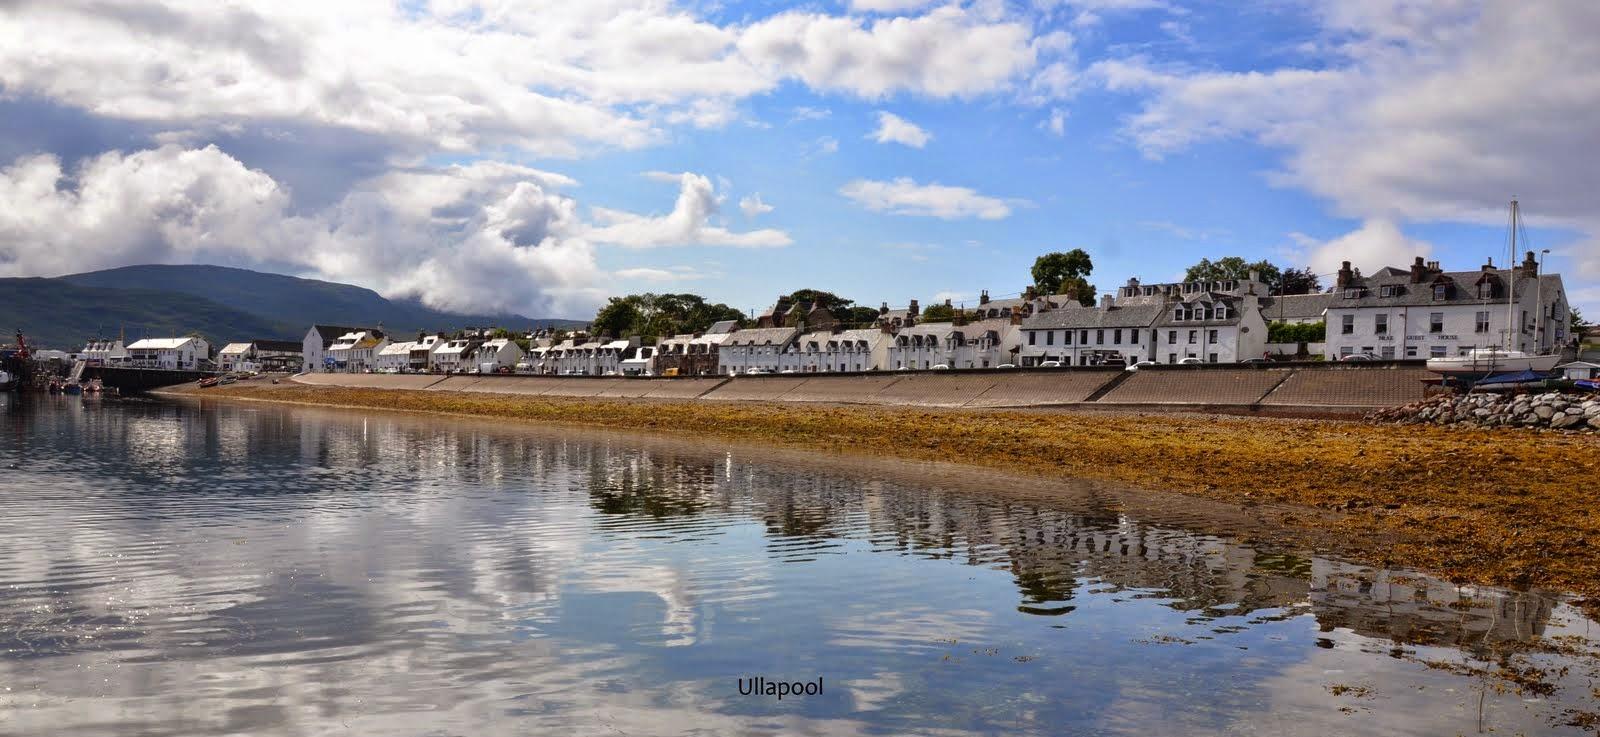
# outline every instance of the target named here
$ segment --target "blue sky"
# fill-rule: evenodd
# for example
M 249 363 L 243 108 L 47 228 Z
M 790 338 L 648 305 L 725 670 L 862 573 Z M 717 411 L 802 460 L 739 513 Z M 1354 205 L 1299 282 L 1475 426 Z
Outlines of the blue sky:
M 447 308 L 585 317 L 610 294 L 688 290 L 750 310 L 799 287 L 824 288 L 867 304 L 1013 294 L 1027 285 L 1030 262 L 1044 251 L 1084 248 L 1094 257 L 1096 285 L 1175 279 L 1194 260 L 1236 255 L 1331 273 L 1344 258 L 1370 270 L 1423 255 L 1462 270 L 1505 257 L 1505 201 L 1520 196 L 1535 249 L 1547 249 L 1575 304 L 1600 314 L 1600 216 L 1593 208 L 1600 126 L 1600 10 L 1594 4 L 1400 0 L 1282 0 L 1250 4 L 1153 0 L 863 0 L 800 4 L 601 0 L 583 4 L 464 0 L 241 3 L 233 7 L 132 0 L 110 13 L 89 2 L 17 2 L 0 15 L 0 274 L 47 275 L 136 263 L 222 263 L 351 282 Z

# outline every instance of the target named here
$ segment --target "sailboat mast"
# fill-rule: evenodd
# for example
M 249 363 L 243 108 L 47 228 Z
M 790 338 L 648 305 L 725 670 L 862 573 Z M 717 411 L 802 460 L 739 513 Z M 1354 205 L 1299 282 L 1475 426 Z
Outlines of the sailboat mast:
M 1507 327 L 1507 350 L 1516 350 L 1521 325 L 1516 326 L 1517 333 L 1512 331 L 1515 319 L 1516 258 L 1519 205 L 1518 200 L 1514 199 L 1510 202 L 1511 214 L 1510 252 L 1508 261 L 1509 289 Z

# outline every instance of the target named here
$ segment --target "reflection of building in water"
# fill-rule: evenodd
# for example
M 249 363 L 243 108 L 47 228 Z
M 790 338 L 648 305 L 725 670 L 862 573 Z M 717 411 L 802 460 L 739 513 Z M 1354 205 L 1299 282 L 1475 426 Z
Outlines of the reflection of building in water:
M 1314 613 L 1324 631 L 1343 627 L 1365 636 L 1389 639 L 1397 643 L 1425 645 L 1453 645 L 1472 649 L 1542 635 L 1553 609 L 1553 602 L 1546 597 L 1530 593 L 1457 586 L 1437 579 L 1410 573 L 1386 571 L 1321 559 L 1313 559 L 1310 596 Z

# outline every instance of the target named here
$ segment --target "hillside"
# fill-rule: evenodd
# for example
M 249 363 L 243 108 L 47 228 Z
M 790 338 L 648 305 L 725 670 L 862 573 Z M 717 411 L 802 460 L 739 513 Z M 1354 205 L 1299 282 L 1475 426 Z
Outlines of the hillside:
M 271 320 L 207 300 L 168 291 L 88 288 L 55 279 L 37 278 L 0 278 L 0 325 L 9 343 L 11 331 L 21 329 L 36 346 L 69 350 L 81 348 L 87 339 L 98 334 L 112 336 L 124 329 L 129 340 L 149 336 L 169 336 L 197 332 L 212 343 L 241 338 L 300 338 L 306 329 L 286 322 Z
M 141 265 L 63 276 L 58 279 L 82 287 L 152 289 L 202 298 L 246 313 L 297 326 L 300 336 L 310 324 L 379 325 L 396 334 L 455 329 L 467 326 L 496 326 L 514 329 L 581 326 L 585 321 L 530 318 L 518 315 L 451 314 L 435 310 L 411 300 L 390 300 L 369 289 L 350 285 L 226 267 L 203 265 Z

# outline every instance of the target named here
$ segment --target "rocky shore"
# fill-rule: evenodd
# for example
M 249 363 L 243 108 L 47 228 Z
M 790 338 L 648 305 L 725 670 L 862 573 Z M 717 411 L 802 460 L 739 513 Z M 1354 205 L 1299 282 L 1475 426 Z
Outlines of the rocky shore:
M 1600 396 L 1550 392 L 1539 394 L 1509 394 L 1483 393 L 1460 395 L 1443 395 L 1426 400 L 1370 413 L 1366 418 L 1373 422 L 1406 425 L 1430 424 L 1435 425 L 1460 425 L 1483 428 L 1516 427 L 1546 428 L 1572 432 L 1600 432 Z

